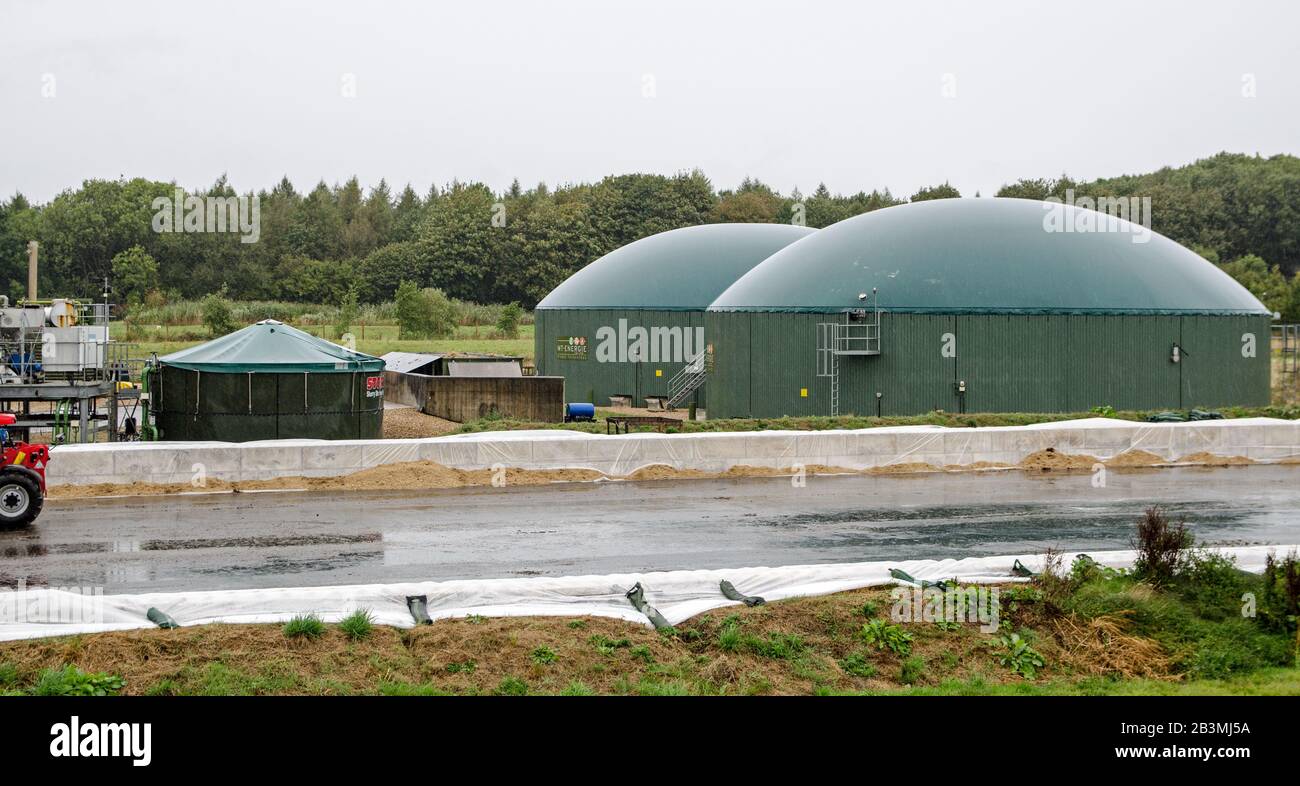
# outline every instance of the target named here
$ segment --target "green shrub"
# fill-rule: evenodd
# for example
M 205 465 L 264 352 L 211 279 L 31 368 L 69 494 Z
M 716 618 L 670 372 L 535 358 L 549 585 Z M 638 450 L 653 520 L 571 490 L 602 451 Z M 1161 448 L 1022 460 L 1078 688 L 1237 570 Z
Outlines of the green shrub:
M 1300 639 L 1300 633 L 1297 629 L 1300 618 L 1300 560 L 1294 550 L 1279 560 L 1272 554 L 1267 555 L 1263 581 L 1263 591 L 1258 603 L 1261 622 L 1272 629 L 1287 632 L 1296 632 Z M 1300 661 L 1300 640 L 1297 644 L 1297 657 Z
M 365 640 L 373 631 L 373 619 L 369 610 L 363 609 L 358 609 L 338 623 L 340 628 L 349 640 L 356 641 Z
M 1045 666 L 1045 661 L 1041 654 L 1032 648 L 1029 643 L 1016 633 L 1000 636 L 1002 650 L 998 657 L 999 663 L 1014 673 L 1031 680 L 1035 678 L 1038 670 Z
M 756 636 L 745 636 L 743 640 L 743 649 L 761 657 L 782 660 L 791 660 L 797 658 L 806 651 L 807 645 L 801 636 L 792 633 L 770 632 L 764 639 Z
M 1067 602 L 1066 609 L 1089 619 L 1107 615 L 1114 615 L 1128 620 L 1135 634 L 1161 639 L 1185 639 L 1195 635 L 1196 619 L 1188 607 L 1174 597 L 1155 591 L 1129 577 L 1119 577 L 1108 579 L 1096 579 L 1078 588 Z
M 125 687 L 125 681 L 122 677 L 105 673 L 88 673 L 70 664 L 61 669 L 46 669 L 41 672 L 32 693 L 38 696 L 103 696 L 115 694 Z
M 739 650 L 741 646 L 743 638 L 738 625 L 734 623 L 728 624 L 724 622 L 723 626 L 720 628 L 718 636 L 718 647 L 724 651 L 729 652 L 734 652 Z
M 395 298 L 399 334 L 402 339 L 419 338 L 444 338 L 454 335 L 457 324 L 455 307 L 441 290 L 431 288 L 421 289 L 412 281 L 404 281 L 398 288 Z
M 504 696 L 523 696 L 528 694 L 528 685 L 522 680 L 513 676 L 509 676 L 502 679 L 494 691 L 495 695 Z
M 591 636 L 588 640 L 596 649 L 600 654 L 608 656 L 613 654 L 616 649 L 625 648 L 630 647 L 631 643 L 628 638 L 612 639 L 599 633 Z
M 351 330 L 353 324 L 357 319 L 359 310 L 357 285 L 353 283 L 348 288 L 340 304 L 334 326 L 336 339 L 340 339 Z
M 574 680 L 570 682 L 561 693 L 562 696 L 591 696 L 595 694 L 594 690 L 581 681 Z
M 899 681 L 904 684 L 911 685 L 920 681 L 925 676 L 925 662 L 920 656 L 912 656 L 903 660 L 900 667 Z
M 285 636 L 289 638 L 298 638 L 317 639 L 325 633 L 325 626 L 320 617 L 314 614 L 296 616 L 284 625 L 282 629 Z
M 854 652 L 838 662 L 839 666 L 845 673 L 855 677 L 868 678 L 876 675 L 876 668 L 861 652 Z
M 799 634 L 775 632 L 769 632 L 765 638 L 741 632 L 739 619 L 733 615 L 724 621 L 718 635 L 718 647 L 727 652 L 746 652 L 765 658 L 784 660 L 791 660 L 797 658 L 806 651 L 807 645 Z
M 867 622 L 857 634 L 868 644 L 879 650 L 888 650 L 900 656 L 906 656 L 911 653 L 914 637 L 896 624 L 891 624 L 882 619 L 874 619 Z
M 502 307 L 495 327 L 502 333 L 505 338 L 514 339 L 519 336 L 519 326 L 523 311 L 518 302 L 512 302 Z
M 1192 644 L 1192 653 L 1182 661 L 1190 676 L 1203 679 L 1223 678 L 1271 666 L 1289 665 L 1292 657 L 1290 642 L 1286 636 L 1266 633 L 1251 620 L 1238 618 L 1203 625 L 1199 635 Z
M 1241 616 L 1242 595 L 1261 584 L 1255 577 L 1249 577 L 1237 568 L 1235 558 L 1214 552 L 1195 550 L 1188 554 L 1176 580 L 1176 587 L 1182 598 L 1191 604 L 1199 615 L 1207 619 L 1220 620 Z
M 1133 571 L 1135 575 L 1157 586 L 1162 586 L 1171 582 L 1183 563 L 1183 552 L 1193 544 L 1192 534 L 1187 531 L 1184 521 L 1174 524 L 1169 521 L 1157 505 L 1147 509 L 1139 521 L 1132 545 L 1138 553 L 1133 565 Z
M 218 291 L 205 296 L 201 301 L 202 322 L 208 329 L 212 336 L 221 336 L 232 332 L 235 328 L 235 323 L 233 318 L 227 290 L 224 286 Z
M 456 661 L 448 663 L 445 667 L 445 670 L 450 673 L 463 673 L 468 674 L 473 673 L 476 669 L 476 662 L 473 660 L 467 660 L 463 661 Z
M 530 660 L 534 663 L 541 665 L 547 665 L 555 663 L 558 657 L 554 650 L 547 646 L 540 646 L 533 649 L 530 654 Z

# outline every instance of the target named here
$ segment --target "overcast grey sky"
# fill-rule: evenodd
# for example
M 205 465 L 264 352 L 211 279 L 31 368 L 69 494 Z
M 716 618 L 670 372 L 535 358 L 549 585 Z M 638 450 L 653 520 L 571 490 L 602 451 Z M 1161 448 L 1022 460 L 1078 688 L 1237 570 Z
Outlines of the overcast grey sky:
M 239 190 L 269 187 L 286 173 L 300 189 L 357 175 L 365 186 L 386 178 L 395 189 L 409 181 L 420 191 L 458 177 L 503 189 L 517 176 L 524 185 L 594 180 L 611 173 L 704 170 L 717 187 L 731 187 L 750 174 L 781 190 L 812 191 L 820 181 L 839 193 L 888 187 L 901 196 L 946 179 L 968 196 L 1026 176 L 1093 178 L 1181 164 L 1221 151 L 1300 154 L 1300 2 L 803 2 L 469 2 L 0 2 L 0 196 L 19 190 L 41 202 L 87 178 L 145 177 L 205 188 L 224 171 Z

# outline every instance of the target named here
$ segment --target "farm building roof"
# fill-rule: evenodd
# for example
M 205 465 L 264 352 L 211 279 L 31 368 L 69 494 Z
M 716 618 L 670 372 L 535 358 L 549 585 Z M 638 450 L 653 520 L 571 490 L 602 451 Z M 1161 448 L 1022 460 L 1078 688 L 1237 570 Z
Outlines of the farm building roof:
M 384 361 L 379 358 L 356 352 L 275 320 L 264 320 L 214 340 L 164 356 L 158 360 L 164 365 L 195 371 L 225 373 L 272 372 L 378 372 L 384 370 Z
M 885 311 L 951 313 L 1193 314 L 1268 314 L 1266 307 L 1228 275 L 1192 251 L 1142 226 L 1070 205 L 1018 199 L 966 198 L 926 201 L 882 209 L 847 219 L 788 245 L 742 276 L 715 300 L 709 310 L 834 312 L 863 306 L 861 295 L 877 290 L 879 306 Z
M 778 250 L 817 231 L 809 228 L 784 224 L 710 224 L 672 230 L 643 238 L 612 251 L 587 265 L 557 287 L 537 305 L 537 309 L 591 309 L 630 308 L 672 310 L 703 310 L 724 290 L 753 267 Z

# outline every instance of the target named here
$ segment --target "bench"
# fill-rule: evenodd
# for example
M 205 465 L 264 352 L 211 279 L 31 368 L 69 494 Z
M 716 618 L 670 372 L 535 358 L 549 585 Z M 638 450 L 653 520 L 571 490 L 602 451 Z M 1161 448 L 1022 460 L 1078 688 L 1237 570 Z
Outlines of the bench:
M 633 426 L 650 426 L 662 433 L 667 426 L 680 425 L 681 419 L 658 416 L 610 416 L 606 418 L 607 434 L 629 433 L 629 428 Z

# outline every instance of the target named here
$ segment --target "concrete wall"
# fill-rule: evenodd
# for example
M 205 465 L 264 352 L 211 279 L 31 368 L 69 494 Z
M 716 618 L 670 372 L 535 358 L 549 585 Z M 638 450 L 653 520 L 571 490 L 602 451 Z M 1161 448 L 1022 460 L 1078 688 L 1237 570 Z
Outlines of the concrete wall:
M 417 407 L 423 407 L 424 402 L 427 398 L 427 380 L 433 378 L 428 375 L 398 372 L 389 370 L 385 370 L 384 374 L 385 394 L 386 401 Z
M 419 407 L 428 414 L 457 422 L 465 422 L 484 417 L 494 411 L 505 418 L 538 422 L 562 422 L 564 406 L 564 378 L 536 376 L 526 377 L 458 377 L 418 375 L 386 371 L 385 384 L 388 400 Z
M 736 433 L 596 435 L 570 431 L 491 432 L 424 439 L 323 441 L 285 440 L 254 443 L 144 443 L 68 445 L 54 447 L 48 471 L 49 485 L 108 483 L 190 483 L 200 469 L 207 477 L 233 481 L 300 476 L 338 476 L 381 465 L 426 460 L 461 469 L 483 469 L 497 465 L 532 469 L 589 468 L 617 477 L 653 463 L 717 473 L 739 465 L 781 468 L 818 464 L 859 469 L 918 461 L 944 467 L 985 461 L 1016 464 L 1029 454 L 1050 447 L 1064 453 L 1109 458 L 1129 450 L 1145 450 L 1171 461 L 1199 452 L 1269 461 L 1300 458 L 1300 421 L 1256 418 L 1186 423 L 1135 423 L 1100 418 L 1020 427 L 950 429 L 926 426 L 814 432 L 773 431 Z
M 551 376 L 509 377 L 429 377 L 423 412 L 459 423 L 485 417 L 494 411 L 504 418 L 538 422 L 562 422 L 564 407 L 564 378 Z

